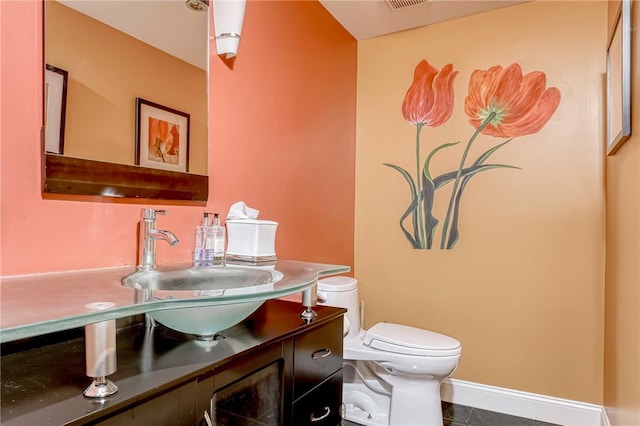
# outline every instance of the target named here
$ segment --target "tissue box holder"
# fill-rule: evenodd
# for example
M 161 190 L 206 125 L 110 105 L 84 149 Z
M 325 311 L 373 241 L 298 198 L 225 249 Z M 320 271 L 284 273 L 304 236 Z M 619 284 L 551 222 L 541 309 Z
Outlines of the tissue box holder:
M 256 265 L 272 263 L 277 260 L 275 252 L 275 237 L 278 224 L 277 222 L 266 220 L 254 220 L 226 219 L 227 237 L 226 261 L 230 263 L 242 263 Z

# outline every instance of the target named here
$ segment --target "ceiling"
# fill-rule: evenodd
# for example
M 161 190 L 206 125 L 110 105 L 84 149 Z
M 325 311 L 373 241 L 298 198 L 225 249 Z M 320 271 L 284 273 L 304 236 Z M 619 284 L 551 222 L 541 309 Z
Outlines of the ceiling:
M 389 0 L 397 5 L 406 6 L 394 10 L 385 0 L 320 0 L 321 4 L 327 9 L 342 26 L 358 40 L 362 40 L 374 37 L 424 26 L 435 23 L 480 13 L 525 2 L 531 0 Z
M 133 37 L 196 66 L 204 70 L 208 70 L 208 14 L 191 10 L 186 7 L 185 0 L 91 0 L 57 0 L 65 5 L 121 31 Z
M 64 4 L 92 17 L 196 66 L 206 70 L 208 55 L 202 53 L 207 51 L 208 42 L 207 29 L 207 13 L 200 13 L 189 10 L 185 5 L 185 0 L 57 0 Z M 409 6 L 393 10 L 385 0 L 319 0 L 341 25 L 358 40 L 366 39 L 509 6 L 531 0 L 388 0 L 396 4 Z

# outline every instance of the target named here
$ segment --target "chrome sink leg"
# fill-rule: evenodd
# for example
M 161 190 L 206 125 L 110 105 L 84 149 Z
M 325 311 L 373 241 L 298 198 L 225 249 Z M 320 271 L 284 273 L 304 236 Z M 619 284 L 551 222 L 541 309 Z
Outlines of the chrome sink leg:
M 116 345 L 116 325 L 115 320 L 108 320 L 102 322 L 91 324 L 85 326 L 85 340 L 86 372 L 87 376 L 94 378 L 93 382 L 82 392 L 84 396 L 92 398 L 100 398 L 109 396 L 115 394 L 118 390 L 117 386 L 105 377 L 112 374 L 117 370 Z
M 151 317 L 148 313 L 145 313 L 145 326 L 147 329 L 151 329 L 157 327 L 157 323 L 155 319 Z
M 310 320 L 315 318 L 319 315 L 312 309 L 317 305 L 317 289 L 318 287 L 316 279 L 315 282 L 311 287 L 307 289 L 302 292 L 302 303 L 305 308 L 305 310 L 301 313 L 301 317 L 306 320 Z
M 116 393 L 118 390 L 117 386 L 112 382 L 104 377 L 97 377 L 83 392 L 83 396 L 91 398 L 102 398 L 110 396 Z
M 146 289 L 134 289 L 134 304 L 138 304 L 147 302 L 149 300 L 153 297 L 153 291 Z M 146 328 L 153 328 L 157 326 L 157 322 L 147 313 L 145 313 L 145 324 Z

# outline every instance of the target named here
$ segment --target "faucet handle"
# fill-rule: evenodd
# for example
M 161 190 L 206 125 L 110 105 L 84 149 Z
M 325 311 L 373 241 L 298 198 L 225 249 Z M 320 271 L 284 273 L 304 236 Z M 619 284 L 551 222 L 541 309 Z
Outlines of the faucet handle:
M 142 209 L 141 210 L 141 219 L 146 220 L 155 220 L 157 214 L 164 215 L 168 214 L 166 210 L 158 210 L 150 208 L 144 208 Z

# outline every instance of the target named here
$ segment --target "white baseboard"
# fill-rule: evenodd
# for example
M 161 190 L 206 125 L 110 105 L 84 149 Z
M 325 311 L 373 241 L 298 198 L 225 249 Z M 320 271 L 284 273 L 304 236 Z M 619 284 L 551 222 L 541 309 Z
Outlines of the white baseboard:
M 511 415 L 533 419 L 556 424 L 571 426 L 610 426 L 606 413 L 602 406 L 525 392 L 469 382 L 456 379 L 447 379 L 441 384 L 441 397 L 443 401 Z

